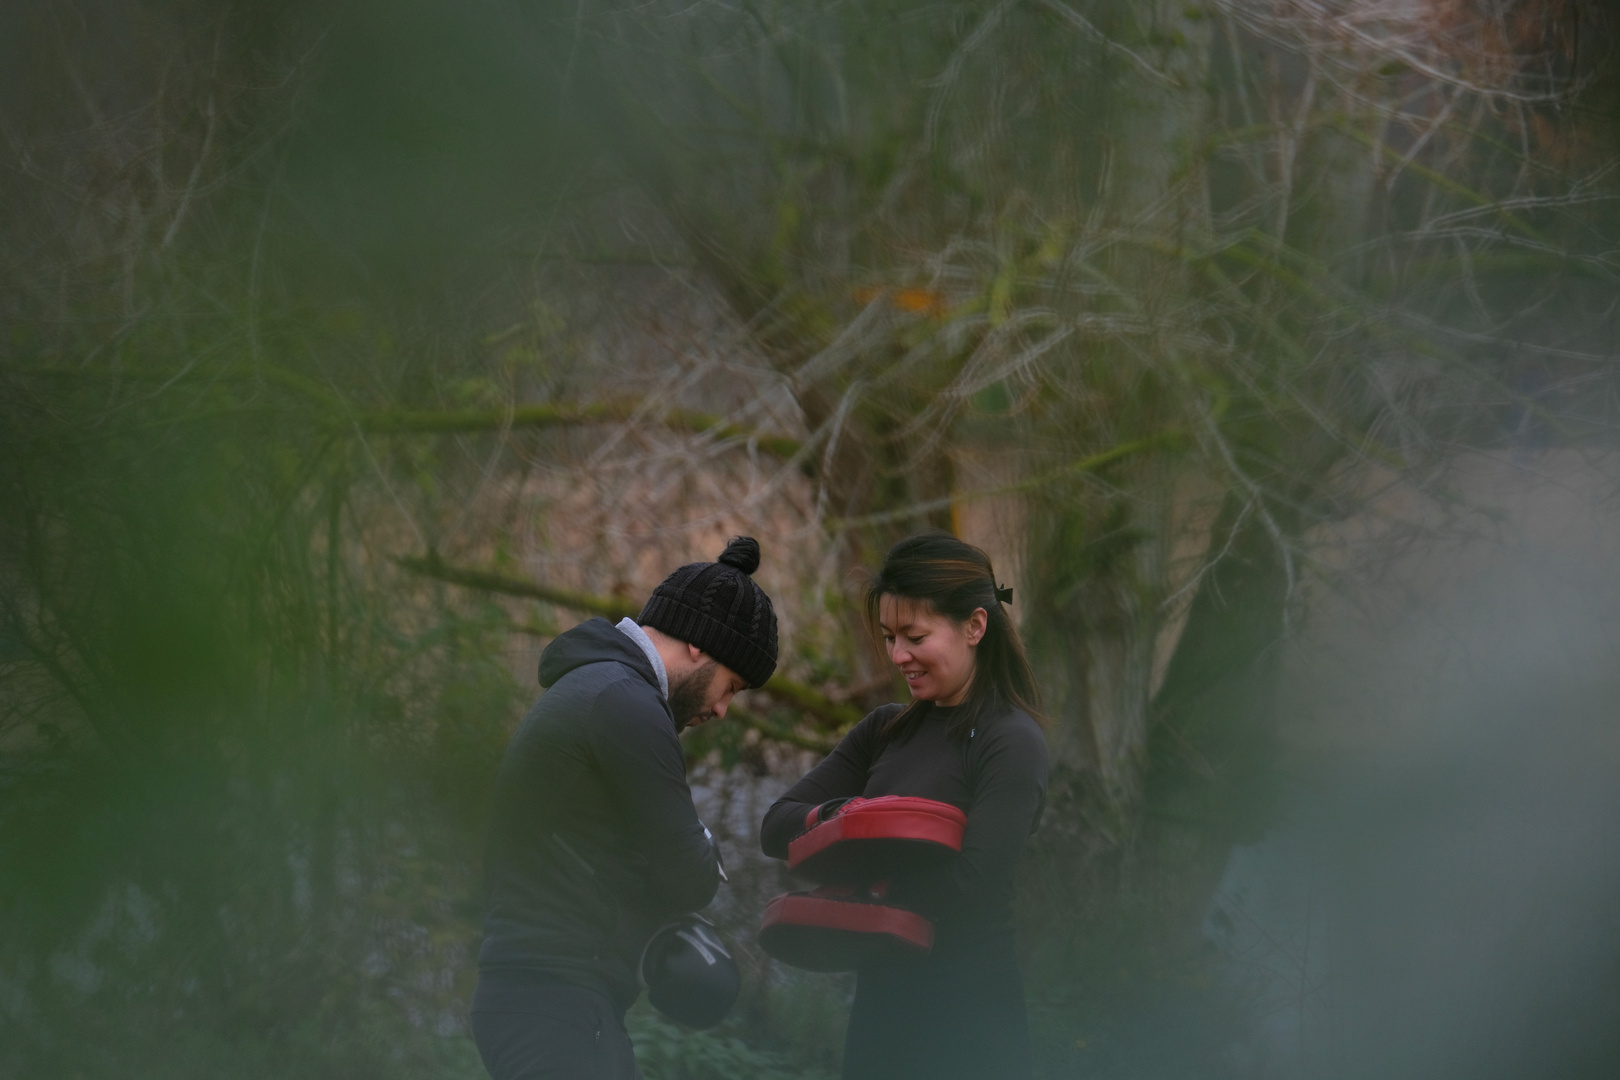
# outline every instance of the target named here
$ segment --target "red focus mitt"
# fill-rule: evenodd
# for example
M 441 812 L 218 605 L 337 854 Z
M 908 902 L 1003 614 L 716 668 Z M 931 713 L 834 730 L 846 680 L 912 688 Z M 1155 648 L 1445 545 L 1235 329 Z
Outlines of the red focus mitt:
M 837 800 L 830 817 L 826 812 L 829 802 L 817 807 L 807 816 L 807 831 L 789 843 L 788 867 L 820 882 L 856 884 L 869 882 L 952 856 L 961 850 L 967 815 L 952 804 L 910 796 L 885 796 L 871 799 L 857 798 Z
M 827 972 L 853 970 L 869 962 L 892 957 L 925 955 L 931 950 L 934 934 L 932 921 L 913 912 L 884 902 L 884 888 L 881 884 L 861 891 L 845 886 L 825 886 L 810 892 L 796 892 L 775 897 L 767 906 L 758 939 L 762 948 L 776 960 L 806 970 Z

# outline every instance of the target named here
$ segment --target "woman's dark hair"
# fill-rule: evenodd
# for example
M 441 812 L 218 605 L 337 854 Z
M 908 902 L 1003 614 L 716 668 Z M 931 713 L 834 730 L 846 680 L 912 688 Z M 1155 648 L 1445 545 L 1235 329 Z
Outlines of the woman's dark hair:
M 975 669 L 969 691 L 946 733 L 954 737 L 976 728 L 988 709 L 1000 702 L 1022 710 L 1041 723 L 1040 695 L 1018 633 L 997 594 L 1010 597 L 1010 591 L 998 590 L 991 561 L 984 551 L 942 531 L 929 531 L 902 540 L 890 550 L 879 574 L 872 580 L 866 594 L 866 615 L 869 629 L 880 638 L 879 611 L 884 595 L 927 604 L 937 615 L 963 622 L 977 609 L 985 609 L 988 627 L 975 649 Z M 883 730 L 884 739 L 905 737 L 928 714 L 934 703 L 918 700 L 896 715 Z

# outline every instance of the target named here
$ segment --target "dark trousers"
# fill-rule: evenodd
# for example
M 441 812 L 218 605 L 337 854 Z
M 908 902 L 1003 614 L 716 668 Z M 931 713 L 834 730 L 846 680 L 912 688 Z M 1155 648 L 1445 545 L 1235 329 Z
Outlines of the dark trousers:
M 473 1035 L 484 1065 L 493 1080 L 642 1080 L 621 1015 L 603 995 L 564 983 L 527 986 L 518 994 L 507 988 L 494 989 L 481 979 L 471 1014 Z
M 842 1080 L 1029 1080 L 1032 1074 L 1031 1048 L 1021 979 L 1009 956 L 1004 963 L 988 965 L 925 963 L 867 967 L 860 971 L 846 1041 Z

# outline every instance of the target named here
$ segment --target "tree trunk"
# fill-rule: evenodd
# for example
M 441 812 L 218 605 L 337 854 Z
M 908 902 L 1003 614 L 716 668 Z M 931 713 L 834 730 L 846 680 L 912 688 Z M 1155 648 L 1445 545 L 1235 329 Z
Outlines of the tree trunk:
M 1172 935 L 1196 933 L 1234 844 L 1258 837 L 1270 817 L 1277 795 L 1275 700 L 1280 646 L 1285 634 L 1288 578 L 1279 545 L 1256 513 L 1245 514 L 1238 498 L 1229 497 L 1215 528 L 1214 539 L 1227 553 L 1203 578 L 1163 684 L 1153 701 L 1138 869 L 1157 881 L 1164 931 Z

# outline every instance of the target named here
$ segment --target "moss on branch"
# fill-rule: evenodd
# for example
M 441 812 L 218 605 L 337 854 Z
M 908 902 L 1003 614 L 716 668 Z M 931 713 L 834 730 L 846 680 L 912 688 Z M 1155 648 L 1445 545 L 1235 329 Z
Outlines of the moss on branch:
M 614 597 L 601 597 L 547 585 L 528 579 L 492 570 L 454 566 L 444 562 L 436 552 L 431 551 L 420 557 L 396 557 L 393 562 L 412 573 L 471 589 L 538 600 L 573 610 L 613 619 L 636 615 L 641 608 L 629 601 Z
M 316 421 L 336 434 L 401 435 L 481 434 L 511 430 L 626 422 L 644 418 L 647 423 L 675 431 L 744 442 L 785 461 L 794 457 L 803 448 L 800 439 L 741 426 L 717 414 L 692 410 L 649 410 L 644 402 L 634 400 L 587 403 L 547 403 L 473 409 L 356 408 L 335 391 L 311 378 L 272 364 L 252 366 L 233 364 L 220 366 L 199 365 L 182 369 L 132 367 L 115 371 L 103 368 L 44 367 L 22 369 L 19 373 L 33 377 L 75 380 L 133 380 L 164 385 L 185 381 L 220 381 L 271 385 L 314 406 Z
M 422 556 L 394 558 L 394 562 L 409 572 L 475 590 L 538 600 L 573 610 L 612 619 L 636 616 L 641 607 L 622 598 L 598 596 L 552 586 L 495 570 L 456 566 L 444 562 L 435 551 Z M 815 720 L 822 730 L 840 733 L 862 719 L 858 708 L 835 700 L 807 685 L 778 674 L 757 690 Z M 740 721 L 774 740 L 824 752 L 832 746 L 824 739 L 802 735 L 771 724 L 751 714 L 739 711 Z
M 394 409 L 351 413 L 331 422 L 337 427 L 352 428 L 368 434 L 475 434 L 523 428 L 538 428 L 628 421 L 636 418 L 644 405 L 634 402 L 526 405 L 507 408 L 448 410 L 422 410 Z M 685 410 L 647 413 L 648 421 L 670 429 L 710 436 L 718 440 L 743 440 L 783 460 L 793 457 L 801 447 L 800 441 L 791 437 L 764 433 L 736 425 L 715 414 Z

